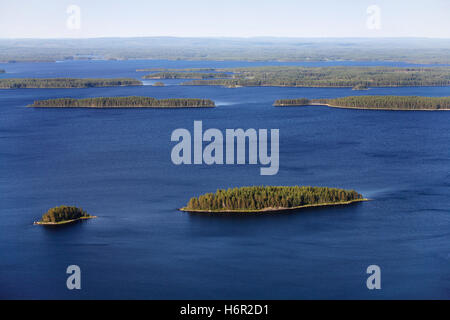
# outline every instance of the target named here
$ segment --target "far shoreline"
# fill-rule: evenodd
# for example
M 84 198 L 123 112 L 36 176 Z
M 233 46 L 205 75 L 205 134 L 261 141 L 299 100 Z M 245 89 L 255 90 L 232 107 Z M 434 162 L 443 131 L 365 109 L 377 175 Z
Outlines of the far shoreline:
M 450 111 L 450 107 L 449 109 L 410 109 L 400 108 L 396 109 L 388 108 L 374 108 L 362 107 L 358 107 L 340 106 L 322 103 L 310 103 L 308 104 L 300 104 L 296 105 L 292 104 L 273 104 L 273 106 L 278 107 L 298 107 L 319 106 L 324 106 L 332 108 L 346 109 L 367 110 L 371 110 L 375 111 L 379 110 L 384 111 Z
M 0 87 L 0 90 L 17 90 L 36 89 L 80 89 L 99 88 L 104 88 L 123 87 L 136 87 L 143 86 L 145 85 L 141 85 L 135 84 L 137 85 L 115 85 L 103 86 L 83 87 L 30 87 L 16 88 L 12 88 Z M 7 78 L 2 78 L 5 79 L 9 79 Z

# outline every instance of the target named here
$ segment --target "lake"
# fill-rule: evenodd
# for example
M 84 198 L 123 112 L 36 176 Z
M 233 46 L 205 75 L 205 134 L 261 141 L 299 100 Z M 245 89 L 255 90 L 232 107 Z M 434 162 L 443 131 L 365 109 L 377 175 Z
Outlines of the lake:
M 178 86 L 176 81 L 166 81 L 166 87 L 151 86 L 73 89 L 20 89 L 0 90 L 0 298 L 127 299 L 390 299 L 450 299 L 450 112 L 353 110 L 316 107 L 274 108 L 273 101 L 280 98 L 322 98 L 352 95 L 404 95 L 449 96 L 450 87 L 375 88 L 365 91 L 337 88 L 288 88 L 266 87 L 235 88 Z M 309 209 L 287 214 L 219 216 L 186 214 L 178 211 L 193 196 L 223 188 L 248 185 L 311 185 L 354 189 L 373 200 L 346 206 Z M 280 129 L 280 169 L 276 176 L 260 176 L 259 165 L 174 165 L 169 155 L 175 143 L 170 141 L 171 132 L 179 127 L 193 130 L 194 120 L 202 120 L 204 128 Z M 222 67 L 283 64 L 277 63 L 166 61 L 73 61 L 69 62 L 0 64 L 8 72 L 0 77 L 140 77 L 146 73 L 134 72 L 138 68 L 165 67 L 171 68 Z M 124 96 L 139 95 L 160 98 L 205 98 L 214 100 L 219 107 L 211 109 L 105 109 L 33 109 L 24 107 L 37 99 L 64 97 Z M 80 206 L 99 218 L 56 228 L 31 225 L 48 209 L 61 204 Z M 74 263 L 82 269 L 82 290 L 68 290 L 66 268 Z M 382 290 L 368 290 L 366 268 L 375 264 L 381 267 Z M 361 63 L 293 63 L 285 65 L 365 65 Z

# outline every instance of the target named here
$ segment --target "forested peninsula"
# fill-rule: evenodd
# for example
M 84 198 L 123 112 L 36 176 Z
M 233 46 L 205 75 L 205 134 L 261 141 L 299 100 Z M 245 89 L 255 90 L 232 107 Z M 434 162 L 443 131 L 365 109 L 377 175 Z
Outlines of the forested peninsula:
M 123 86 L 137 86 L 142 85 L 142 82 L 138 80 L 130 78 L 93 79 L 57 78 L 14 78 L 9 79 L 0 79 L 0 89 L 36 88 L 79 88 L 100 87 Z
M 226 190 L 222 189 L 217 190 L 216 193 L 207 193 L 198 197 L 191 198 L 186 206 L 180 209 L 181 211 L 205 213 L 244 213 L 277 212 L 318 206 L 341 205 L 367 200 L 360 194 L 353 190 L 347 190 L 335 188 L 303 186 L 251 186 L 247 187 L 231 188 Z
M 146 79 L 206 79 L 223 78 L 227 78 L 231 77 L 231 74 L 225 73 L 212 73 L 190 72 L 157 72 L 159 73 L 154 73 L 146 75 L 141 78 Z
M 78 99 L 68 98 L 63 98 L 43 100 L 36 100 L 30 107 L 66 108 L 188 108 L 196 108 L 215 107 L 214 101 L 207 99 L 177 98 L 167 99 L 158 99 L 150 97 L 132 96 L 126 97 L 102 97 Z
M 96 218 L 96 216 L 92 216 L 82 209 L 72 206 L 66 206 L 62 205 L 64 206 L 55 207 L 48 210 L 42 217 L 40 221 L 34 222 L 34 224 L 41 225 L 59 225 L 74 222 L 78 220 Z
M 414 86 L 450 86 L 450 67 L 404 68 L 406 67 L 350 67 L 346 66 L 330 67 L 313 67 L 279 66 L 275 67 L 267 66 L 265 67 L 229 68 L 215 70 L 219 72 L 231 73 L 232 78 L 228 79 L 212 79 L 194 80 L 182 83 L 184 85 L 213 85 L 229 87 L 256 86 L 312 87 L 349 87 L 358 90 L 362 90 L 372 87 L 391 87 Z
M 347 97 L 328 99 L 309 99 L 305 98 L 291 99 L 284 99 L 276 100 L 274 104 L 276 106 L 296 106 L 319 105 L 326 105 L 332 107 L 346 108 L 365 109 L 392 110 L 425 110 L 430 111 L 435 110 L 450 110 L 450 97 L 433 97 L 411 96 L 349 96 Z

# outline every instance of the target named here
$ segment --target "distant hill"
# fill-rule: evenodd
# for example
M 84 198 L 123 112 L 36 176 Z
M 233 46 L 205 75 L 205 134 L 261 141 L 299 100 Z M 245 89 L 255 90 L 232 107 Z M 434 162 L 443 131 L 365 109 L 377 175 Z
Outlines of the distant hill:
M 216 60 L 279 61 L 320 61 L 341 60 L 364 61 L 401 61 L 413 63 L 429 63 L 450 64 L 450 39 L 410 38 L 281 38 L 264 37 L 244 38 L 187 38 L 165 37 L 141 37 L 139 38 L 103 38 L 81 39 L 0 39 L 0 62 L 35 61 L 79 60 L 92 59 L 155 59 Z

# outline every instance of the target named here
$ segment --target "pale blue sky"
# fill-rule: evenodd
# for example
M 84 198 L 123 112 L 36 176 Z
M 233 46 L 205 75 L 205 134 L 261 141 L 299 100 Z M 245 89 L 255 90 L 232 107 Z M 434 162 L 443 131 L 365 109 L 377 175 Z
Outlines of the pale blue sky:
M 10 1 L 0 0 L 0 38 L 28 37 L 33 38 L 91 37 L 166 36 L 180 36 L 209 37 L 213 36 L 234 37 L 267 36 L 292 37 L 429 37 L 450 38 L 450 0 L 307 0 L 226 0 L 222 1 L 210 0 L 131 0 L 124 1 L 102 0 L 16 0 Z M 69 15 L 65 11 L 70 4 L 78 5 L 81 10 L 81 22 L 80 29 L 70 29 L 65 25 Z M 381 10 L 380 29 L 369 29 L 366 24 L 368 17 L 366 10 L 371 5 L 377 5 Z

